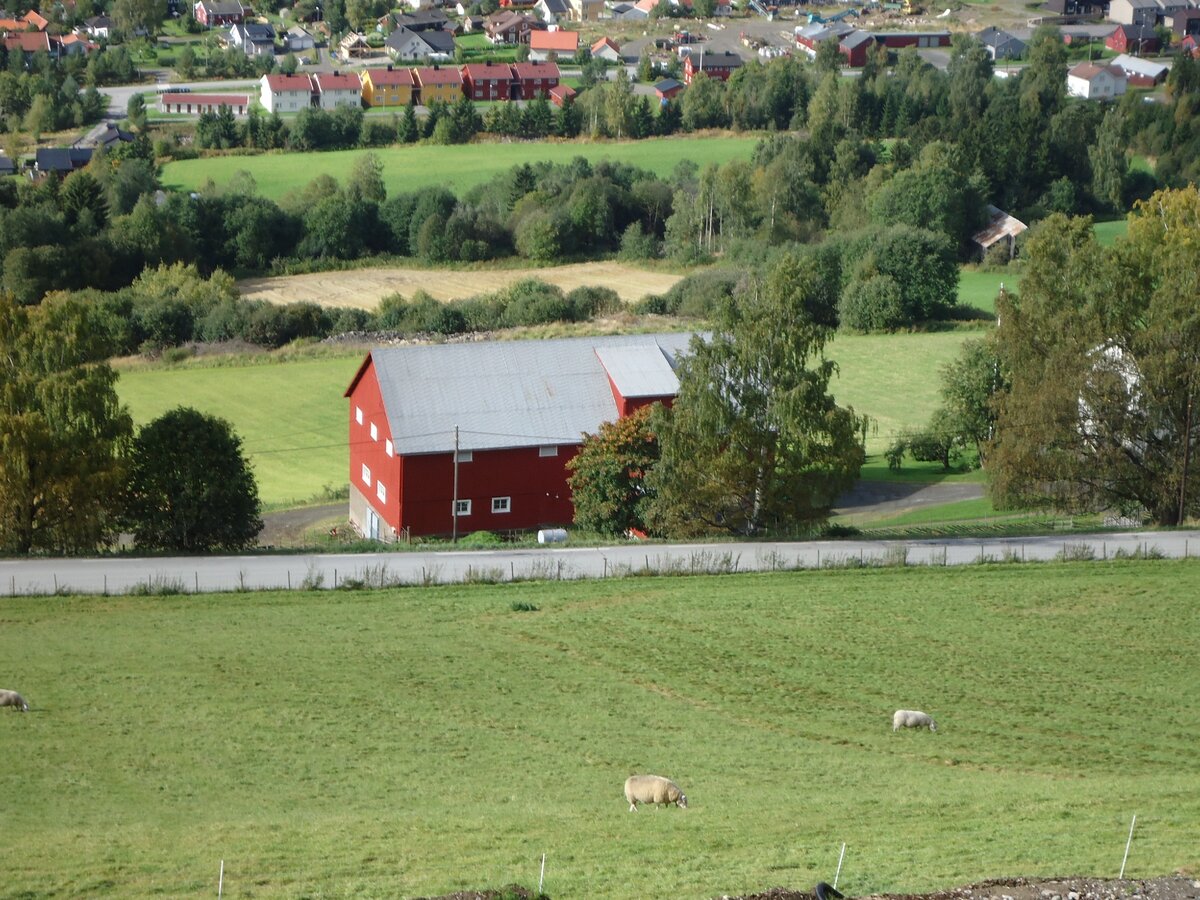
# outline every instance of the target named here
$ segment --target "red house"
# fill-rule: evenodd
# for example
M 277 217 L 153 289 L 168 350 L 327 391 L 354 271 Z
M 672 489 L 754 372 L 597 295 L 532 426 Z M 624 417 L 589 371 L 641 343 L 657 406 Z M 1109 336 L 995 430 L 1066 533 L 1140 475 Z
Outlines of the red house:
M 197 22 L 207 27 L 229 26 L 243 22 L 246 15 L 246 8 L 237 0 L 197 0 L 193 8 L 194 16 Z
M 1161 42 L 1158 34 L 1153 27 L 1146 25 L 1119 25 L 1105 40 L 1105 47 L 1121 53 L 1139 54 L 1158 52 Z
M 517 98 L 517 90 L 511 65 L 491 62 L 481 64 L 468 64 L 461 67 L 464 94 L 472 100 L 508 100 Z
M 367 537 L 388 542 L 419 535 L 521 530 L 570 523 L 574 517 L 565 464 L 577 454 L 583 435 L 655 401 L 671 402 L 677 392 L 676 364 L 689 345 L 689 333 L 405 346 L 372 350 L 344 394 L 349 400 L 350 520 Z
M 690 85 L 696 74 L 702 71 L 707 77 L 727 81 L 734 71 L 743 65 L 742 60 L 738 54 L 727 51 L 721 52 L 701 52 L 689 54 L 684 61 L 684 83 Z
M 565 106 L 573 101 L 576 95 L 576 91 L 568 85 L 560 84 L 550 90 L 549 94 L 549 98 L 552 104 L 560 108 Z
M 560 73 L 558 65 L 553 62 L 519 62 L 512 65 L 516 86 L 516 99 L 532 100 L 540 95 L 548 97 L 555 86 L 559 85 Z
M 846 58 L 848 67 L 860 68 L 866 65 L 868 54 L 875 45 L 874 35 L 864 31 L 856 30 L 841 38 L 839 42 L 839 50 Z

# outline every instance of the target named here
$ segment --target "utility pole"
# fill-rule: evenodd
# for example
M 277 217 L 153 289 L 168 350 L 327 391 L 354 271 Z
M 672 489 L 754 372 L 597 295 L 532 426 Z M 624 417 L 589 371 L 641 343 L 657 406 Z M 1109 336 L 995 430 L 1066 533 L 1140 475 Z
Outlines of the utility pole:
M 1189 388 L 1185 416 L 1184 441 L 1184 452 L 1178 506 L 1178 524 L 1182 525 L 1186 511 L 1188 472 L 1190 459 L 1193 401 L 1193 394 L 1189 378 Z
M 458 515 L 458 485 L 459 463 L 459 426 L 455 424 L 454 431 L 453 472 L 452 538 L 452 543 L 457 543 L 458 529 L 457 523 Z

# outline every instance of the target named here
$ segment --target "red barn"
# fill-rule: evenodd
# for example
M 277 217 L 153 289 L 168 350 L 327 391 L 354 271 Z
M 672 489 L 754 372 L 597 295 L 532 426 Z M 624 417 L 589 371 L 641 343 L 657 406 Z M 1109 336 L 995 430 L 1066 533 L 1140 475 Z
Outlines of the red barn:
M 418 535 L 448 534 L 456 532 L 523 530 L 570 523 L 574 517 L 565 464 L 577 454 L 583 435 L 655 401 L 670 402 L 679 389 L 675 369 L 678 357 L 688 349 L 689 333 L 428 345 L 376 349 L 368 354 L 344 395 L 349 399 L 350 519 L 367 537 L 387 541 Z

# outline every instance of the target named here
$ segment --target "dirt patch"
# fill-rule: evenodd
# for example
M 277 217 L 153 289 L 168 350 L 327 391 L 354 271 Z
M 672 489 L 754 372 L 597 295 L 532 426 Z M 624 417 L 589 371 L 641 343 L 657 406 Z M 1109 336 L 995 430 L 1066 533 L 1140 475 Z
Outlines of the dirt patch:
M 263 547 L 285 547 L 301 545 L 308 531 L 320 523 L 332 523 L 330 527 L 349 527 L 344 524 L 347 517 L 347 501 L 342 501 L 338 503 L 276 511 L 263 514 L 264 526 L 258 537 L 258 544 Z
M 997 879 L 928 894 L 882 894 L 856 900 L 1135 900 L 1200 900 L 1200 881 L 1186 876 L 1170 876 L 1145 880 L 1109 880 L 1080 877 L 1040 879 L 1028 878 Z M 786 888 L 774 888 L 767 891 L 736 898 L 725 896 L 720 900 L 816 900 L 813 891 L 798 891 Z
M 243 297 L 281 304 L 303 301 L 336 308 L 351 307 L 373 310 L 384 296 L 397 293 L 408 296 L 421 289 L 441 301 L 460 299 L 496 290 L 522 278 L 536 278 L 568 291 L 581 286 L 597 286 L 613 288 L 625 303 L 633 303 L 648 294 L 662 294 L 681 279 L 681 275 L 648 271 L 616 262 L 593 262 L 546 268 L 472 270 L 434 270 L 399 268 L 371 268 L 243 280 L 237 284 Z

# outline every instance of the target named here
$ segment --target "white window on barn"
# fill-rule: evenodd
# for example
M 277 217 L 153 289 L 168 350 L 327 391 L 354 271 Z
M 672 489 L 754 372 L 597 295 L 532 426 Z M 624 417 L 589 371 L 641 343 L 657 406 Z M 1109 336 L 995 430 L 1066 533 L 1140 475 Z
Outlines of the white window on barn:
M 360 407 L 356 406 L 355 409 L 355 417 L 356 421 L 359 425 L 363 424 L 363 413 Z
M 371 484 L 371 471 L 368 465 L 364 463 L 361 469 L 361 476 L 363 483 L 369 487 Z
M 377 497 L 381 502 L 386 503 L 387 499 L 387 491 L 385 485 L 382 481 L 377 481 L 376 488 Z
M 386 454 L 390 457 L 394 456 L 394 447 L 393 443 L 389 438 L 385 442 L 385 450 Z
M 543 445 L 539 447 L 539 457 L 554 457 L 558 455 L 558 447 L 555 445 Z
M 458 463 L 469 463 L 473 461 L 473 451 L 469 450 L 460 450 L 458 454 Z
M 378 441 L 378 431 L 377 426 L 373 421 L 370 425 L 370 433 L 372 440 Z
M 471 499 L 463 499 L 455 501 L 454 514 L 456 517 L 469 516 L 471 513 Z
M 507 513 L 511 511 L 511 497 L 492 497 L 492 513 Z

